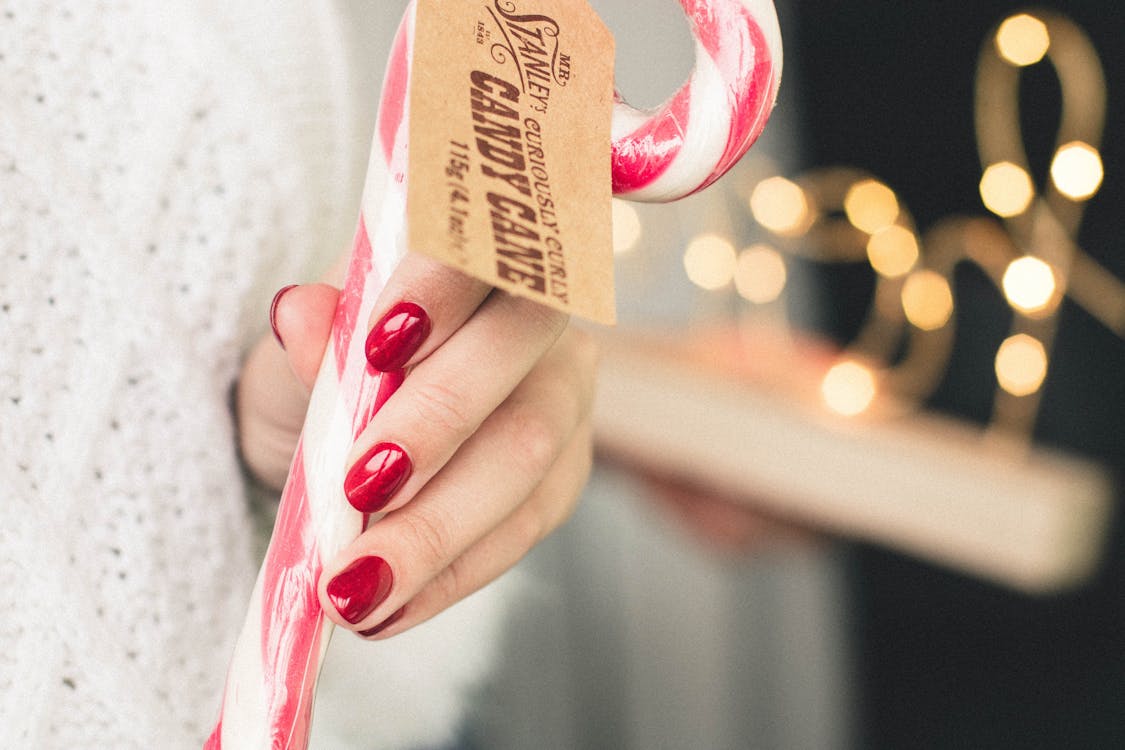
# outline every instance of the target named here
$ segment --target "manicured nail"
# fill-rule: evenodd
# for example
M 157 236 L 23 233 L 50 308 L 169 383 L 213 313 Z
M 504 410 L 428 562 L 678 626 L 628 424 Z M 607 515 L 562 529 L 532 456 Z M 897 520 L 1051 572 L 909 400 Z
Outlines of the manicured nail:
M 328 597 L 340 615 L 351 624 L 359 623 L 373 612 L 388 596 L 393 584 L 393 574 L 389 565 L 384 559 L 376 556 L 365 556 L 357 559 L 333 578 L 328 584 L 326 590 Z
M 364 513 L 374 513 L 384 508 L 410 475 L 412 470 L 412 462 L 404 450 L 394 443 L 385 442 L 377 444 L 370 449 L 354 464 L 345 477 L 344 488 L 346 497 L 353 507 Z
M 396 623 L 404 616 L 406 607 L 404 606 L 398 610 L 381 623 L 367 630 L 357 632 L 359 635 L 365 637 L 371 637 L 377 635 Z
M 289 285 L 280 289 L 275 295 L 271 303 L 269 313 L 269 320 L 274 335 L 284 351 L 285 345 L 279 330 L 277 323 L 277 312 L 279 304 L 283 296 L 298 285 Z
M 428 314 L 419 305 L 408 302 L 400 302 L 390 309 L 373 328 L 366 341 L 365 351 L 368 361 L 373 368 L 380 371 L 388 371 L 402 368 L 417 351 L 430 332 L 432 326 Z

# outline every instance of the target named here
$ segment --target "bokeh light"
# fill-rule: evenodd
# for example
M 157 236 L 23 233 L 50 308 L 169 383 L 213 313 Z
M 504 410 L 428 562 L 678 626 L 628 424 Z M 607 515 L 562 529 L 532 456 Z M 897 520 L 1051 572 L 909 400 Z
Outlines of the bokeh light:
M 980 183 L 980 193 L 985 206 L 991 211 L 999 216 L 1006 218 L 1014 217 L 1026 211 L 1034 196 L 1035 190 L 1030 176 L 1024 168 L 1010 162 L 1000 162 L 991 165 L 985 170 Z
M 1050 170 L 1052 181 L 1062 194 L 1074 200 L 1084 200 L 1093 196 L 1101 186 L 1104 176 L 1104 167 L 1098 150 L 1086 143 L 1079 141 L 1074 141 L 1060 147 L 1053 160 Z
M 766 179 L 756 185 L 750 197 L 749 204 L 751 212 L 757 222 L 774 233 L 783 236 L 798 236 L 807 231 L 812 222 L 813 216 L 809 201 L 803 189 L 795 183 L 783 177 L 778 176 Z
M 824 377 L 821 386 L 821 392 L 825 403 L 832 411 L 845 416 L 856 416 L 868 410 L 874 401 L 877 391 L 875 375 L 868 367 L 853 361 L 844 361 L 833 366 Z
M 612 205 L 613 250 L 615 254 L 624 254 L 635 248 L 639 242 L 642 234 L 642 226 L 638 212 L 631 204 L 619 199 L 613 199 Z
M 1010 394 L 1019 397 L 1031 395 L 1038 391 L 1044 382 L 1047 373 L 1048 359 L 1046 351 L 1042 343 L 1036 339 L 1025 334 L 1017 334 L 1004 341 L 996 354 L 995 369 L 1000 386 Z
M 716 234 L 705 234 L 697 237 L 691 241 L 686 249 L 683 260 L 685 269 L 690 280 L 699 287 L 709 290 L 721 289 L 731 283 L 734 277 L 737 259 L 735 248 L 729 240 Z
M 999 27 L 996 36 L 996 47 L 1002 58 L 1013 65 L 1022 67 L 1037 63 L 1044 57 L 1050 47 L 1050 36 L 1046 24 L 1042 21 L 1028 14 L 1017 14 L 1006 19 Z
M 909 322 L 917 328 L 927 331 L 940 329 L 948 323 L 954 311 L 954 302 L 950 285 L 944 277 L 932 270 L 922 269 L 911 274 L 904 284 L 902 292 L 903 310 Z
M 765 304 L 776 300 L 782 293 L 787 282 L 787 269 L 782 255 L 772 247 L 759 244 L 747 248 L 739 254 L 735 274 L 735 284 L 740 295 L 749 302 L 757 304 Z
M 900 207 L 894 192 L 887 186 L 879 181 L 868 179 L 856 183 L 848 191 L 844 200 L 844 210 L 849 221 L 860 230 L 873 234 L 895 222 L 900 212 Z
M 879 230 L 872 235 L 867 245 L 867 253 L 870 263 L 877 273 L 889 278 L 896 278 L 909 273 L 918 260 L 920 251 L 917 239 L 912 231 L 899 225 L 892 225 Z
M 1057 288 L 1057 281 L 1053 269 L 1045 262 L 1035 257 L 1025 256 L 1012 262 L 1005 271 L 1002 284 L 1005 295 L 1011 305 L 1022 313 L 1031 314 L 1046 310 L 1054 298 Z

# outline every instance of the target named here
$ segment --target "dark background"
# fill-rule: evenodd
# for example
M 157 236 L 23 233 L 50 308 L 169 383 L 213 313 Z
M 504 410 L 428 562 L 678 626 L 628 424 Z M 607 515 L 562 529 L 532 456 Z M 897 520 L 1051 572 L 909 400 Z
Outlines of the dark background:
M 1116 521 L 1108 558 L 1093 582 L 1077 591 L 1044 598 L 1029 597 L 962 577 L 880 549 L 857 545 L 849 555 L 859 719 L 858 748 L 1125 748 L 1125 535 Z M 783 97 L 796 97 L 802 114 L 805 167 L 845 164 L 867 169 L 896 190 L 923 230 L 950 214 L 985 215 L 978 193 L 980 170 L 973 128 L 974 74 L 980 46 L 1002 19 L 1025 6 L 1007 2 L 847 2 L 800 0 L 786 13 L 787 63 L 797 66 L 801 90 L 783 90 Z M 1125 456 L 1125 343 L 1071 303 L 1065 303 L 1035 435 L 1040 443 L 1094 458 L 1113 469 L 1120 497 Z M 1041 5 L 1069 16 L 1089 32 L 1106 72 L 1109 101 L 1102 153 L 1107 175 L 1101 191 L 1091 202 L 1078 239 L 1086 251 L 1120 278 L 1125 278 L 1125 63 L 1125 5 L 1114 2 L 1056 2 Z M 980 272 L 966 268 L 956 279 L 959 343 L 947 378 L 932 400 L 933 408 L 981 422 L 988 420 L 995 381 L 992 372 L 994 350 L 1007 334 L 1010 318 L 1001 296 Z M 1054 147 L 1059 112 L 1059 85 L 1048 63 L 1041 63 L 1025 72 L 1022 88 L 1024 138 L 1037 177 L 1044 175 Z M 819 324 L 837 339 L 846 339 L 860 319 L 868 296 L 862 280 L 835 285 L 832 313 Z

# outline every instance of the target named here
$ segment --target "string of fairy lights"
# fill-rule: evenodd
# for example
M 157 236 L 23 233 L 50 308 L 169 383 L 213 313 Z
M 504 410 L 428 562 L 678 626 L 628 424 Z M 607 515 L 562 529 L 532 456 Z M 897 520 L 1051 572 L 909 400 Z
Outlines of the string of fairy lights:
M 779 303 L 790 285 L 788 258 L 803 257 L 823 261 L 869 263 L 876 280 L 873 303 L 860 332 L 820 377 L 820 395 L 825 407 L 836 414 L 855 417 L 875 410 L 915 409 L 939 384 L 952 355 L 955 303 L 953 272 L 962 263 L 974 263 L 997 285 L 1013 312 L 1011 333 L 997 348 L 994 365 L 997 389 L 991 427 L 1029 439 L 1050 363 L 1062 298 L 1068 296 L 1118 336 L 1125 337 L 1125 285 L 1093 260 L 1078 246 L 1077 235 L 1086 203 L 1097 195 L 1105 174 L 1099 150 L 1107 95 L 1100 61 L 1086 34 L 1066 17 L 1043 11 L 1016 13 L 998 25 L 982 47 L 976 82 L 976 129 L 982 168 L 979 190 L 983 206 L 996 217 L 953 217 L 941 221 L 921 235 L 893 189 L 869 174 L 850 168 L 818 169 L 793 178 L 773 174 L 755 182 L 745 205 L 771 241 L 739 249 L 731 236 L 711 231 L 695 236 L 685 246 L 682 264 L 691 283 L 706 291 L 738 294 L 751 309 Z M 1036 186 L 1019 132 L 1019 78 L 1022 70 L 1047 60 L 1054 67 L 1064 96 L 1055 153 L 1041 188 Z M 644 226 L 633 206 L 614 201 L 615 251 L 624 253 L 641 244 Z

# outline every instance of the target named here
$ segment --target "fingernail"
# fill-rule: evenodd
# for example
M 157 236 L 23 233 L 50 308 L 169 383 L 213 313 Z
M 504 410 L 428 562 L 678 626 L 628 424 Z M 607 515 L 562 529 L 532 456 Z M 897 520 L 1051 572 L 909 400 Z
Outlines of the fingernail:
M 404 606 L 398 610 L 381 623 L 367 630 L 357 632 L 359 635 L 365 637 L 372 637 L 382 632 L 399 621 L 404 616 L 406 607 Z
M 380 371 L 388 371 L 402 368 L 417 351 L 431 330 L 431 321 L 425 310 L 416 304 L 408 302 L 400 302 L 390 309 L 373 328 L 366 341 L 365 351 L 368 361 L 373 368 Z
M 412 462 L 404 450 L 394 443 L 385 442 L 374 445 L 354 464 L 345 477 L 344 488 L 346 497 L 353 507 L 364 513 L 374 513 L 385 507 L 409 476 L 412 470 Z
M 384 559 L 376 556 L 366 556 L 357 559 L 333 578 L 326 587 L 327 596 L 341 616 L 349 623 L 354 624 L 360 622 L 372 613 L 388 596 L 393 584 L 393 574 L 389 565 Z
M 289 285 L 280 289 L 275 295 L 270 305 L 269 316 L 270 325 L 274 335 L 284 351 L 285 345 L 279 330 L 277 323 L 277 312 L 279 304 L 283 296 L 298 285 Z

